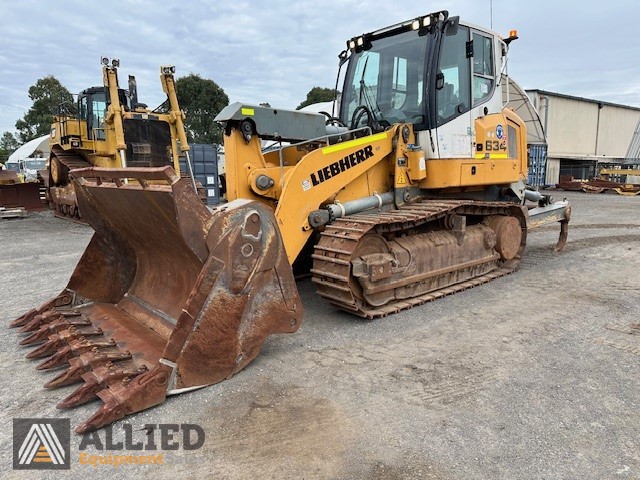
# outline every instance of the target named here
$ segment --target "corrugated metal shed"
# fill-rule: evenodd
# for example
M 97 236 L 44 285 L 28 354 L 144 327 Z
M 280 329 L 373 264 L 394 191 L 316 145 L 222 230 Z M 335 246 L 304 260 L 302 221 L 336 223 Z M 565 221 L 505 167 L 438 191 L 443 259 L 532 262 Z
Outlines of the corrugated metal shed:
M 539 114 L 547 134 L 549 160 L 560 161 L 559 175 L 570 175 L 580 178 L 587 178 L 596 172 L 598 163 L 623 162 L 626 156 L 640 118 L 640 108 L 542 90 L 526 90 Z
M 625 159 L 627 163 L 636 163 L 640 162 L 640 120 L 639 120 L 635 130 L 633 136 L 626 154 Z

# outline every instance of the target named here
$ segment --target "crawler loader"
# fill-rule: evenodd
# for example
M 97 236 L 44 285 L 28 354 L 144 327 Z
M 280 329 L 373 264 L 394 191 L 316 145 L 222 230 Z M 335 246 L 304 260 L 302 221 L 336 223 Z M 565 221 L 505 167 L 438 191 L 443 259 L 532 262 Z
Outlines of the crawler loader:
M 174 78 L 175 68 L 171 66 L 161 66 L 160 78 L 163 90 L 167 96 L 168 109 L 162 110 L 151 110 L 138 101 L 136 82 L 134 76 L 129 76 L 128 89 L 119 88 L 117 72 L 120 60 L 103 57 L 101 60 L 104 86 L 87 88 L 79 93 L 76 104 L 65 102 L 57 107 L 51 129 L 49 167 L 43 176 L 48 203 L 57 215 L 81 220 L 82 215 L 78 208 L 74 187 L 69 174 L 70 170 L 95 166 L 113 168 L 171 166 L 180 173 L 179 157 L 182 153 L 187 156 L 189 148 L 184 130 L 183 115 L 178 104 Z
M 488 281 L 514 271 L 523 257 L 529 229 L 547 223 L 560 222 L 559 250 L 566 241 L 571 206 L 527 189 L 527 135 L 524 121 L 505 105 L 502 70 L 513 34 L 505 39 L 490 31 L 465 24 L 443 10 L 353 38 L 339 58 L 345 69 L 339 110 L 324 115 L 238 103 L 227 106 L 216 118 L 225 126 L 226 186 L 228 202 L 210 209 L 201 204 L 186 179 L 180 179 L 170 167 L 115 169 L 97 167 L 72 171 L 80 210 L 96 231 L 64 291 L 16 320 L 11 324 L 30 334 L 21 343 L 36 346 L 27 356 L 44 359 L 38 369 L 66 368 L 44 386 L 52 388 L 79 382 L 80 386 L 58 405 L 64 409 L 98 398 L 103 402 L 96 414 L 75 428 L 78 433 L 90 430 L 165 401 L 165 396 L 216 383 L 237 373 L 257 355 L 267 334 L 296 331 L 304 316 L 291 265 L 307 260 L 318 293 L 338 308 L 368 319 L 384 316 Z M 262 141 L 275 142 L 275 147 L 263 150 Z

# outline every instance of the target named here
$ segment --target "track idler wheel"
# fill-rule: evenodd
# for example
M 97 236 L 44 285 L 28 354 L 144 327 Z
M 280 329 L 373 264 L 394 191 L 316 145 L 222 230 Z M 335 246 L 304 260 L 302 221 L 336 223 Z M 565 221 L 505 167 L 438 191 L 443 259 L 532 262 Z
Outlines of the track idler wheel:
M 521 246 L 522 238 L 522 229 L 518 219 L 510 216 L 495 216 L 490 219 L 489 226 L 496 232 L 496 242 L 495 249 L 500 255 L 503 260 L 511 260 L 515 258 Z
M 69 170 L 56 156 L 52 156 L 50 160 L 50 171 L 52 181 L 55 186 L 65 185 L 69 182 L 68 176 Z

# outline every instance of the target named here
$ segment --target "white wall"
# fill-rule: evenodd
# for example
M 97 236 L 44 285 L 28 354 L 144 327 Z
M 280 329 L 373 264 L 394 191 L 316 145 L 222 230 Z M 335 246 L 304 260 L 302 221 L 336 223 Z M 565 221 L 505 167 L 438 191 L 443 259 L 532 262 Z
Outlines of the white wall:
M 625 156 L 636 126 L 640 117 L 640 109 L 605 103 L 599 103 L 585 99 L 564 97 L 545 92 L 533 91 L 527 91 L 529 95 L 537 108 L 544 126 L 546 116 L 548 148 L 548 156 L 575 157 L 602 156 L 620 158 Z M 548 110 L 546 106 L 546 101 L 544 97 L 548 98 Z

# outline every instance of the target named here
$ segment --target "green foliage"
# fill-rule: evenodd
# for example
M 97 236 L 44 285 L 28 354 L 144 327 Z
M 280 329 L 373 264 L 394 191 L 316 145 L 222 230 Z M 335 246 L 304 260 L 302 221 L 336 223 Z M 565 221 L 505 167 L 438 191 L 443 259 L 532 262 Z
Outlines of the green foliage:
M 22 119 L 18 120 L 15 125 L 18 132 L 17 136 L 20 142 L 23 143 L 38 137 L 49 133 L 53 117 L 52 110 L 57 106 L 64 101 L 73 102 L 73 98 L 70 92 L 53 76 L 49 75 L 36 81 L 36 83 L 29 88 L 29 97 L 34 103 Z
M 332 101 L 335 99 L 336 89 L 317 87 L 313 87 L 307 94 L 306 100 L 301 103 L 295 110 L 299 110 L 304 107 L 316 103 Z
M 188 141 L 194 143 L 203 143 L 208 144 L 215 143 L 219 144 L 223 142 L 223 134 L 221 126 L 214 121 L 215 116 L 229 103 L 229 99 L 222 88 L 217 85 L 213 80 L 203 78 L 193 73 L 185 77 L 177 78 L 176 83 L 177 95 L 180 107 L 186 113 L 185 125 Z
M 8 132 L 4 132 L 0 138 L 0 163 L 5 163 L 9 156 L 19 147 L 19 143 L 12 133 L 7 131 Z

